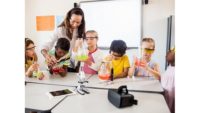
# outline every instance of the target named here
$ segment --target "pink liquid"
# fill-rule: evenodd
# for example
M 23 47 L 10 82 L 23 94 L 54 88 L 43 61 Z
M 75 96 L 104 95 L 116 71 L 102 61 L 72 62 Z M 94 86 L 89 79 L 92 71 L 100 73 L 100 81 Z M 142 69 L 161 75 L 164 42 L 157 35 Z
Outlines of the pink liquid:
M 137 59 L 135 63 L 136 66 L 145 67 L 145 64 L 147 64 L 143 61 L 141 61 Z

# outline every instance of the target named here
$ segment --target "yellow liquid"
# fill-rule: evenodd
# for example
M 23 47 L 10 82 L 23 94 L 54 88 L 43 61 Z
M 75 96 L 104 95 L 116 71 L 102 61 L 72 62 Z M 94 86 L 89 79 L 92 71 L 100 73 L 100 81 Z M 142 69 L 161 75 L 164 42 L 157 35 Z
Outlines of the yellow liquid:
M 76 60 L 83 61 L 88 59 L 88 56 L 86 55 L 80 55 L 82 56 L 78 56 L 77 55 Z

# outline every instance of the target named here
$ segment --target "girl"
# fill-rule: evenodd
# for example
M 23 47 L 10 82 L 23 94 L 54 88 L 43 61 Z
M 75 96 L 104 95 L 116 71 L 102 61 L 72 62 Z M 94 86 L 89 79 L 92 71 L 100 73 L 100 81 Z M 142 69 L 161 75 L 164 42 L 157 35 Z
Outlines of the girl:
M 151 59 L 151 57 L 155 49 L 155 43 L 153 39 L 151 38 L 143 38 L 142 41 L 141 49 L 142 53 L 142 55 L 141 59 L 137 59 L 135 56 L 134 59 L 133 64 L 131 68 L 129 68 L 129 76 L 133 76 L 131 75 L 138 76 L 152 76 L 156 79 L 160 80 L 160 75 L 159 68 L 158 64 Z
M 101 64 L 101 62 L 103 58 L 103 54 L 101 50 L 99 50 L 97 46 L 98 36 L 97 32 L 93 30 L 90 30 L 86 32 L 86 35 L 85 40 L 87 44 L 88 48 L 87 47 L 88 52 L 87 50 L 88 59 L 83 61 L 82 60 L 83 70 L 85 73 L 86 74 L 97 74 L 99 68 Z M 75 53 L 76 54 L 78 50 L 78 48 L 82 43 L 83 45 L 83 41 L 81 40 L 77 40 L 76 43 L 76 47 L 73 49 L 73 53 L 76 57 Z
M 37 56 L 35 52 L 35 47 L 34 43 L 31 39 L 27 38 L 25 38 L 25 75 L 29 77 L 32 77 L 34 71 L 37 71 L 38 67 L 38 64 L 36 63 L 38 59 L 37 60 Z

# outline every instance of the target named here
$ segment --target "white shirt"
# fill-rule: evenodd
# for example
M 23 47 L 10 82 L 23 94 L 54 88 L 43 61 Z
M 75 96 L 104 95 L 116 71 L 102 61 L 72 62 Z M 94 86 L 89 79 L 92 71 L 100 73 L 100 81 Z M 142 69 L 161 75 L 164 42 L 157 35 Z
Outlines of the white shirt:
M 66 29 L 63 27 L 60 27 L 56 28 L 56 29 L 53 34 L 53 36 L 51 36 L 49 41 L 45 43 L 42 47 L 42 49 L 46 49 L 48 51 L 52 49 L 59 38 L 65 38 L 69 40 L 70 42 L 70 52 L 72 48 L 75 44 L 75 40 L 77 39 L 78 34 L 78 30 L 76 29 L 74 30 L 72 36 L 72 40 L 70 40 L 70 39 L 66 34 Z
M 164 95 L 167 103 L 170 110 L 172 111 L 174 106 L 172 105 L 174 105 L 175 97 L 175 67 L 173 66 L 168 66 L 166 71 L 161 77 L 161 81 L 162 87 L 163 87 L 165 91 Z
M 48 51 L 52 49 L 55 45 L 58 39 L 61 38 L 65 38 L 69 40 L 70 42 L 70 48 L 69 52 L 71 56 L 71 51 L 74 46 L 75 46 L 75 42 L 78 36 L 78 30 L 76 29 L 74 30 L 72 35 L 72 39 L 69 38 L 66 34 L 66 29 L 63 27 L 59 27 L 57 28 L 56 29 L 53 34 L 54 35 L 50 37 L 50 40 L 43 45 L 41 50 L 44 49 L 46 49 Z M 75 61 L 72 59 L 70 59 L 70 66 L 68 67 L 75 68 Z
M 98 71 L 99 68 L 101 64 L 104 57 L 104 55 L 102 51 L 98 49 L 93 53 L 92 54 L 92 58 L 93 56 L 94 63 L 91 64 L 91 66 L 89 66 L 90 68 L 96 71 Z M 71 56 L 73 57 L 71 57 L 75 62 L 75 59 L 77 55 L 78 54 L 72 51 L 72 55 Z M 77 65 L 78 61 L 77 60 L 75 64 Z M 83 66 L 83 62 L 81 62 L 82 67 Z M 87 49 L 87 53 L 88 55 L 88 51 Z

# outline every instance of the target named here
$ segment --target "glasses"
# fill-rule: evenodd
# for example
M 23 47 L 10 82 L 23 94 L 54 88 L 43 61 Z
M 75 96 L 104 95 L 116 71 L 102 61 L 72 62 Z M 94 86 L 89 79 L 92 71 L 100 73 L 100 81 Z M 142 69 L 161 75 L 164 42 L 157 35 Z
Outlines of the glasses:
M 149 54 L 152 54 L 154 51 L 154 49 L 144 48 L 142 48 L 143 51 Z
M 117 58 L 123 57 L 122 56 L 122 55 L 117 54 L 119 55 L 117 55 L 113 53 L 111 53 L 111 55 Z
M 85 39 L 92 39 L 97 38 L 99 37 L 85 37 Z
M 84 37 L 87 38 L 98 38 L 96 36 L 94 37 Z
M 34 47 L 26 48 L 26 50 L 35 50 L 35 47 L 37 46 L 32 46 Z

